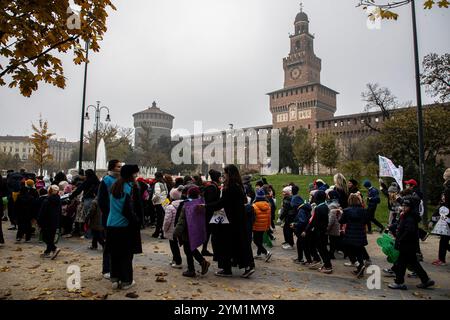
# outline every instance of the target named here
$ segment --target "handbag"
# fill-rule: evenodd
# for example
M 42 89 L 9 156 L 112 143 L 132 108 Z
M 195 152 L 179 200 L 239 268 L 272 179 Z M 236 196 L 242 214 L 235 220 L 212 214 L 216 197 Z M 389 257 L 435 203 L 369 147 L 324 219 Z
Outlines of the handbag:
M 212 224 L 229 224 L 229 221 L 226 214 L 224 209 L 219 209 L 221 210 L 214 211 L 213 215 L 209 223 Z

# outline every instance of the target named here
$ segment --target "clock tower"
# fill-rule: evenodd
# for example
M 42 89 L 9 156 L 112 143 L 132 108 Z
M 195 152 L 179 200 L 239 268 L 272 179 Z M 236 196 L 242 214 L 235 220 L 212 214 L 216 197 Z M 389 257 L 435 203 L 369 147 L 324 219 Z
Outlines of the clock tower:
M 302 9 L 297 15 L 294 23 L 295 33 L 290 36 L 290 51 L 288 56 L 283 59 L 283 65 L 285 76 L 284 88 L 315 83 L 320 83 L 321 59 L 316 56 L 314 52 L 314 36 L 309 33 L 309 20 L 307 15 Z
M 270 109 L 272 116 L 273 128 L 280 128 L 287 127 L 290 129 L 296 129 L 302 127 L 312 131 L 317 129 L 316 121 L 332 119 L 336 110 L 336 98 L 337 92 L 321 84 L 321 59 L 316 56 L 314 52 L 314 37 L 309 31 L 309 19 L 302 7 L 294 20 L 294 34 L 289 35 L 290 43 L 290 50 L 288 56 L 283 59 L 284 79 L 284 85 L 282 89 L 268 93 L 270 97 Z

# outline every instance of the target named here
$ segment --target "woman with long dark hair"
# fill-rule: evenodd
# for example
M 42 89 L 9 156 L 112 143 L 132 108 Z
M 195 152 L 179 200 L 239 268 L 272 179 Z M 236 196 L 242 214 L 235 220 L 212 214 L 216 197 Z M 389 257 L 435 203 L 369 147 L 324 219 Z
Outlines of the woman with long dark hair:
M 235 165 L 231 164 L 224 167 L 224 176 L 225 180 L 220 199 L 216 202 L 207 204 L 205 208 L 217 211 L 224 210 L 225 216 L 223 219 L 217 219 L 217 225 L 214 229 L 214 237 L 217 245 L 214 251 L 214 255 L 218 262 L 218 266 L 221 270 L 215 273 L 217 276 L 228 277 L 232 276 L 232 265 L 238 266 L 240 269 L 245 268 L 245 271 L 242 277 L 248 278 L 254 273 L 255 269 L 251 244 L 251 240 L 246 229 L 247 223 L 247 218 L 245 212 L 245 206 L 247 199 L 241 177 L 238 169 Z
M 142 253 L 142 247 L 140 233 L 140 222 L 138 218 L 141 214 L 142 208 L 140 193 L 137 185 L 135 181 L 136 175 L 139 171 L 138 165 L 125 165 L 121 168 L 120 177 L 111 187 L 110 208 L 107 223 L 107 240 L 106 244 L 107 250 L 110 254 L 110 277 L 113 289 L 128 289 L 136 284 L 133 278 L 133 269 L 132 262 L 134 254 Z

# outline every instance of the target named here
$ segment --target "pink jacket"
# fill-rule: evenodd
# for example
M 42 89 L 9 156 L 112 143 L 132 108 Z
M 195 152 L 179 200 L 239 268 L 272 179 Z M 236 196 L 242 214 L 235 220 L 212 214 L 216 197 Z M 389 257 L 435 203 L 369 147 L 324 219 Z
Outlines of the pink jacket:
M 177 209 L 183 200 L 176 200 L 171 203 L 165 207 L 165 215 L 164 219 L 163 226 L 164 237 L 170 240 L 172 240 L 175 227 L 175 220 Z

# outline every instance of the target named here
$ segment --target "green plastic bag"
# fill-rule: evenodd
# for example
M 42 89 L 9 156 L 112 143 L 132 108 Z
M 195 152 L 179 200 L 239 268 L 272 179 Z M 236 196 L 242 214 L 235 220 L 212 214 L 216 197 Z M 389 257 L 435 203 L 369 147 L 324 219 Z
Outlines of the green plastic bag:
M 267 232 L 265 232 L 263 236 L 263 244 L 270 248 L 274 247 L 273 246 L 272 242 Z
M 387 257 L 387 261 L 391 263 L 395 263 L 398 259 L 399 253 L 399 251 L 395 249 L 395 240 L 391 236 L 387 234 L 383 234 L 380 238 L 377 239 L 377 245 L 381 247 L 382 251 Z
M 2 200 L 4 208 L 6 208 L 8 203 L 8 198 L 7 197 L 3 197 Z

